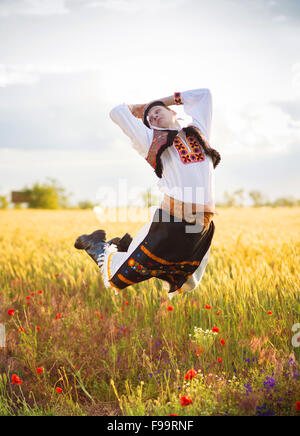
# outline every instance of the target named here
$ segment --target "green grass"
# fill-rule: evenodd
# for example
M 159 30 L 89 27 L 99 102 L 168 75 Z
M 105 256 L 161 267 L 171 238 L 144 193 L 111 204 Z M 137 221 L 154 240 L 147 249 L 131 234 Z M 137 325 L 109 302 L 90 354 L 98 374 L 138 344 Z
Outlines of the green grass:
M 5 348 L 0 349 L 0 415 L 192 415 L 297 415 L 296 402 L 300 401 L 299 376 L 300 347 L 292 347 L 292 326 L 300 321 L 299 282 L 299 243 L 297 237 L 300 219 L 299 208 L 263 209 L 223 209 L 215 219 L 216 228 L 209 263 L 199 288 L 192 293 L 176 297 L 170 302 L 159 281 L 154 279 L 126 289 L 117 297 L 111 289 L 105 289 L 96 265 L 85 255 L 73 248 L 75 237 L 101 227 L 107 229 L 108 237 L 119 236 L 128 231 L 134 234 L 144 223 L 99 224 L 91 211 L 4 211 L 0 213 L 1 236 L 0 257 L 0 322 L 5 324 L 7 335 Z M 210 330 L 216 325 L 220 331 L 209 344 L 205 336 L 195 338 L 194 327 Z M 183 377 L 192 367 L 198 375 L 188 382 Z M 11 384 L 13 373 L 21 377 L 22 385 Z M 187 406 L 181 406 L 181 396 L 186 396 L 193 401 Z M 15 309 L 14 317 L 7 314 L 9 308 Z M 35 370 L 40 367 L 45 369 L 40 375 Z

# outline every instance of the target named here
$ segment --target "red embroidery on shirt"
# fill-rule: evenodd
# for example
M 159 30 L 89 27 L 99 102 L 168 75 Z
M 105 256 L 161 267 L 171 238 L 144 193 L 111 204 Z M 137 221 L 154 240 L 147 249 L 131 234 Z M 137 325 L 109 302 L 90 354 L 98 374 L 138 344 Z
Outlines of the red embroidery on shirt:
M 160 148 L 167 142 L 168 132 L 163 132 L 155 130 L 154 131 L 154 135 L 152 143 L 147 155 L 146 159 L 153 168 L 156 168 L 156 156 Z
M 204 161 L 205 159 L 204 155 L 198 142 L 193 136 L 188 136 L 187 139 L 188 144 L 192 152 L 190 152 L 186 145 L 184 143 L 179 136 L 176 136 L 174 140 L 174 145 L 178 152 L 181 160 L 184 164 L 186 164 Z

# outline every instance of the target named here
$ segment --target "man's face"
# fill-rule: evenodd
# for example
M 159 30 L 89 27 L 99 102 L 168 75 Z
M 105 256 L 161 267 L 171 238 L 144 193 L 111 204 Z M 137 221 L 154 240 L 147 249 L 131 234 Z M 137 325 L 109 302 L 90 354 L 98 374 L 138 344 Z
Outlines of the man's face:
M 153 106 L 148 113 L 149 121 L 152 126 L 164 128 L 168 128 L 174 125 L 174 123 L 176 119 L 176 114 L 172 111 L 162 106 Z

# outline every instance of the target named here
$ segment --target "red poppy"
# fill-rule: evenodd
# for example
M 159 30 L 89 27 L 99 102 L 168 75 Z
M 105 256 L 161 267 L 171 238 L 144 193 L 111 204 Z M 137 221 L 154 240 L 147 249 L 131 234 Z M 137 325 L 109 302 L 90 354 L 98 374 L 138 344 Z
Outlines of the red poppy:
M 268 311 L 268 315 L 272 315 L 272 311 Z
M 36 369 L 37 374 L 41 375 L 39 374 L 43 373 L 44 369 L 43 367 L 42 367 L 40 367 Z
M 181 405 L 184 406 L 189 406 L 187 405 L 192 404 L 192 399 L 186 396 L 182 396 L 180 400 L 181 401 Z
M 60 314 L 62 313 L 58 313 L 56 316 L 56 320 L 60 319 L 62 315 Z
M 296 402 L 296 410 L 299 411 L 300 411 L 300 401 Z
M 58 393 L 62 393 L 63 390 L 59 387 L 56 387 L 56 392 Z
M 209 305 L 205 305 L 205 309 L 210 309 L 213 308 Z
M 42 294 L 42 290 L 39 289 L 37 292 L 39 293 L 37 294 Z
M 30 304 L 30 302 L 25 303 L 27 304 L 28 307 Z
M 217 313 L 217 315 L 220 315 L 221 314 L 221 310 L 220 309 Z
M 7 313 L 8 313 L 9 316 L 14 316 L 14 314 L 15 310 L 13 309 L 9 309 Z
M 11 384 L 16 384 L 20 385 L 22 382 L 22 381 L 19 376 L 18 376 L 15 374 L 12 375 L 12 380 Z
M 219 333 L 219 329 L 215 326 L 212 328 L 212 332 Z
M 121 307 L 121 310 L 124 311 L 124 307 Z
M 195 370 L 193 369 L 189 369 L 191 370 L 188 370 L 184 378 L 186 379 L 184 380 L 190 380 L 195 377 L 196 377 L 197 374 Z
M 224 347 L 225 344 L 225 340 L 223 339 L 221 339 L 220 342 Z
M 23 327 L 20 326 L 18 332 L 19 333 L 24 332 L 25 331 Z
M 176 414 L 169 414 L 169 416 L 179 416 Z
M 39 331 L 41 331 L 41 327 L 37 326 L 36 325 L 36 330 Z
M 167 310 L 169 311 L 173 311 L 173 307 L 172 306 L 168 306 Z
M 128 305 L 129 304 L 127 300 L 125 303 L 125 305 Z
M 201 354 L 204 350 L 202 347 L 199 347 L 197 348 L 195 354 L 196 352 L 196 355 L 200 356 Z
M 30 295 L 33 296 L 34 296 L 34 292 L 31 292 Z
M 217 359 L 219 363 L 222 363 L 223 361 L 221 357 L 217 357 L 219 358 Z
M 29 300 L 30 300 L 30 296 L 26 296 L 26 299 Z

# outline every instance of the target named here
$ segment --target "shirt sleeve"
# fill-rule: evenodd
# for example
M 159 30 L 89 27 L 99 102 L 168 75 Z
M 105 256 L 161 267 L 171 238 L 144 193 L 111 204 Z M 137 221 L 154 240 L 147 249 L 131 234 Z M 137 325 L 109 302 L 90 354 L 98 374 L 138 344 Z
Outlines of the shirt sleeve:
M 133 115 L 126 104 L 122 104 L 113 108 L 110 112 L 110 117 L 122 130 L 127 136 L 131 139 L 133 147 L 137 150 L 142 157 L 147 158 L 148 152 L 153 140 L 153 130 L 144 125 L 144 123 Z
M 211 133 L 212 111 L 212 98 L 211 93 L 209 89 L 204 88 L 202 89 L 198 89 L 186 91 L 181 93 L 181 98 L 183 103 L 183 107 L 186 114 L 192 117 L 193 122 L 189 125 L 193 125 L 199 128 L 209 142 Z

